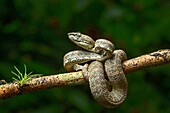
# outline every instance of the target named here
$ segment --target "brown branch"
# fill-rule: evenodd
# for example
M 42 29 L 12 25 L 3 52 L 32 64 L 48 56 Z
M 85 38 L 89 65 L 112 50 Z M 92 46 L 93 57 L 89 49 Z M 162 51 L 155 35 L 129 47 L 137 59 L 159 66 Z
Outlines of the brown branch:
M 55 87 L 71 85 L 78 85 L 87 83 L 85 80 L 81 71 L 77 72 L 74 72 L 62 74 L 46 76 L 41 77 L 37 78 L 34 78 L 30 81 L 25 84 L 26 85 L 21 86 L 16 82 L 0 85 L 0 99 L 4 99 L 7 98 L 17 95 L 19 95 L 33 91 L 50 88 Z M 139 57 L 128 60 L 124 62 L 123 63 L 123 68 L 125 73 L 127 73 L 139 70 L 147 67 L 156 66 L 158 65 L 170 63 L 170 49 L 166 49 L 164 50 L 160 50 L 149 54 L 143 55 Z
M 162 49 L 164 50 L 159 50 L 155 52 L 144 55 L 128 60 L 123 63 L 123 68 L 125 73 L 130 73 L 128 72 L 136 71 L 140 69 L 146 68 L 147 67 L 156 66 L 164 64 L 170 63 L 170 49 Z

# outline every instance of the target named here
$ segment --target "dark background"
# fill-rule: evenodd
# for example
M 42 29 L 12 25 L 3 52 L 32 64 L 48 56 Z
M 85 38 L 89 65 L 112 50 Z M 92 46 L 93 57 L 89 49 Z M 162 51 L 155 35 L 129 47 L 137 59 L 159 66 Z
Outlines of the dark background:
M 13 66 L 17 66 L 23 73 L 24 69 L 23 65 L 26 64 L 29 72 L 40 73 L 44 75 L 63 73 L 67 71 L 63 67 L 63 56 L 71 50 L 80 49 L 68 39 L 67 33 L 73 31 L 79 31 L 90 36 L 94 39 L 105 38 L 113 42 L 117 49 L 123 49 L 127 54 L 129 59 L 135 57 L 162 49 L 166 49 L 170 48 L 170 2 L 167 0 L 117 0 L 113 1 L 109 0 L 40 0 L 0 0 L 0 79 L 4 79 L 11 83 L 13 75 L 10 70 L 15 71 Z M 157 67 L 139 70 L 140 71 L 127 74 L 129 89 L 127 99 L 120 107 L 113 109 L 107 109 L 98 104 L 93 98 L 91 94 L 88 86 L 74 86 L 49 89 L 33 92 L 19 96 L 17 96 L 4 100 L 0 100 L 0 113 L 81 113 L 112 113 L 110 112 L 119 113 L 170 113 L 170 65 L 163 65 Z

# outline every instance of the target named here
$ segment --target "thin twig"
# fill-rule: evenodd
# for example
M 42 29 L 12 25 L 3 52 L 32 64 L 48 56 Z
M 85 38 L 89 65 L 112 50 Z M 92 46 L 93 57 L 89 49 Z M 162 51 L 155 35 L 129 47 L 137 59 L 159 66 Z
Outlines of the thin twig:
M 25 85 L 21 86 L 16 82 L 0 85 L 0 99 L 3 99 L 11 97 L 17 95 L 19 95 L 33 91 L 50 88 L 55 87 L 71 85 L 79 85 L 87 83 L 85 80 L 81 71 L 77 72 L 73 72 L 55 75 L 43 76 L 44 77 L 34 78 L 30 81 L 28 83 L 27 81 Z M 135 71 L 148 67 L 161 65 L 170 63 L 170 49 L 163 49 L 165 50 L 160 50 L 152 53 L 140 56 L 136 58 L 131 59 L 124 62 L 123 63 L 123 68 L 125 73 L 127 73 Z

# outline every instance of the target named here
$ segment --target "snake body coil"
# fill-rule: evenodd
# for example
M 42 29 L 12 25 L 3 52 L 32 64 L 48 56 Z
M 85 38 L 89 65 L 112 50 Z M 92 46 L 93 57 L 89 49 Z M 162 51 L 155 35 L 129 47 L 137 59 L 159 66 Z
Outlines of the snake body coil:
M 105 65 L 105 71 L 102 62 L 96 61 L 95 61 L 90 64 L 88 68 L 89 78 L 89 82 L 91 91 L 95 99 L 101 104 L 106 107 L 111 108 L 117 107 L 119 105 L 125 100 L 127 94 L 128 84 L 124 73 L 123 72 L 122 65 L 122 61 L 126 60 L 126 54 L 121 50 L 115 50 L 113 54 L 114 54 L 114 57 L 110 59 L 106 60 Z M 107 81 L 105 78 L 104 74 L 106 71 L 107 76 L 109 80 Z M 109 88 L 108 86 L 110 86 L 110 90 Z

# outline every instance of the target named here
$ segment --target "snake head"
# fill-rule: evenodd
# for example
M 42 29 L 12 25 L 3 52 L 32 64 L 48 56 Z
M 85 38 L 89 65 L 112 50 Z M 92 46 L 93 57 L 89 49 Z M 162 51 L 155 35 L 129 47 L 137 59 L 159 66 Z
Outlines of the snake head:
M 68 36 L 71 41 L 77 45 L 87 50 L 90 50 L 91 51 L 94 46 L 94 42 L 95 43 L 93 39 L 90 37 L 86 35 L 82 34 L 79 32 L 70 32 L 72 33 L 68 33 Z

